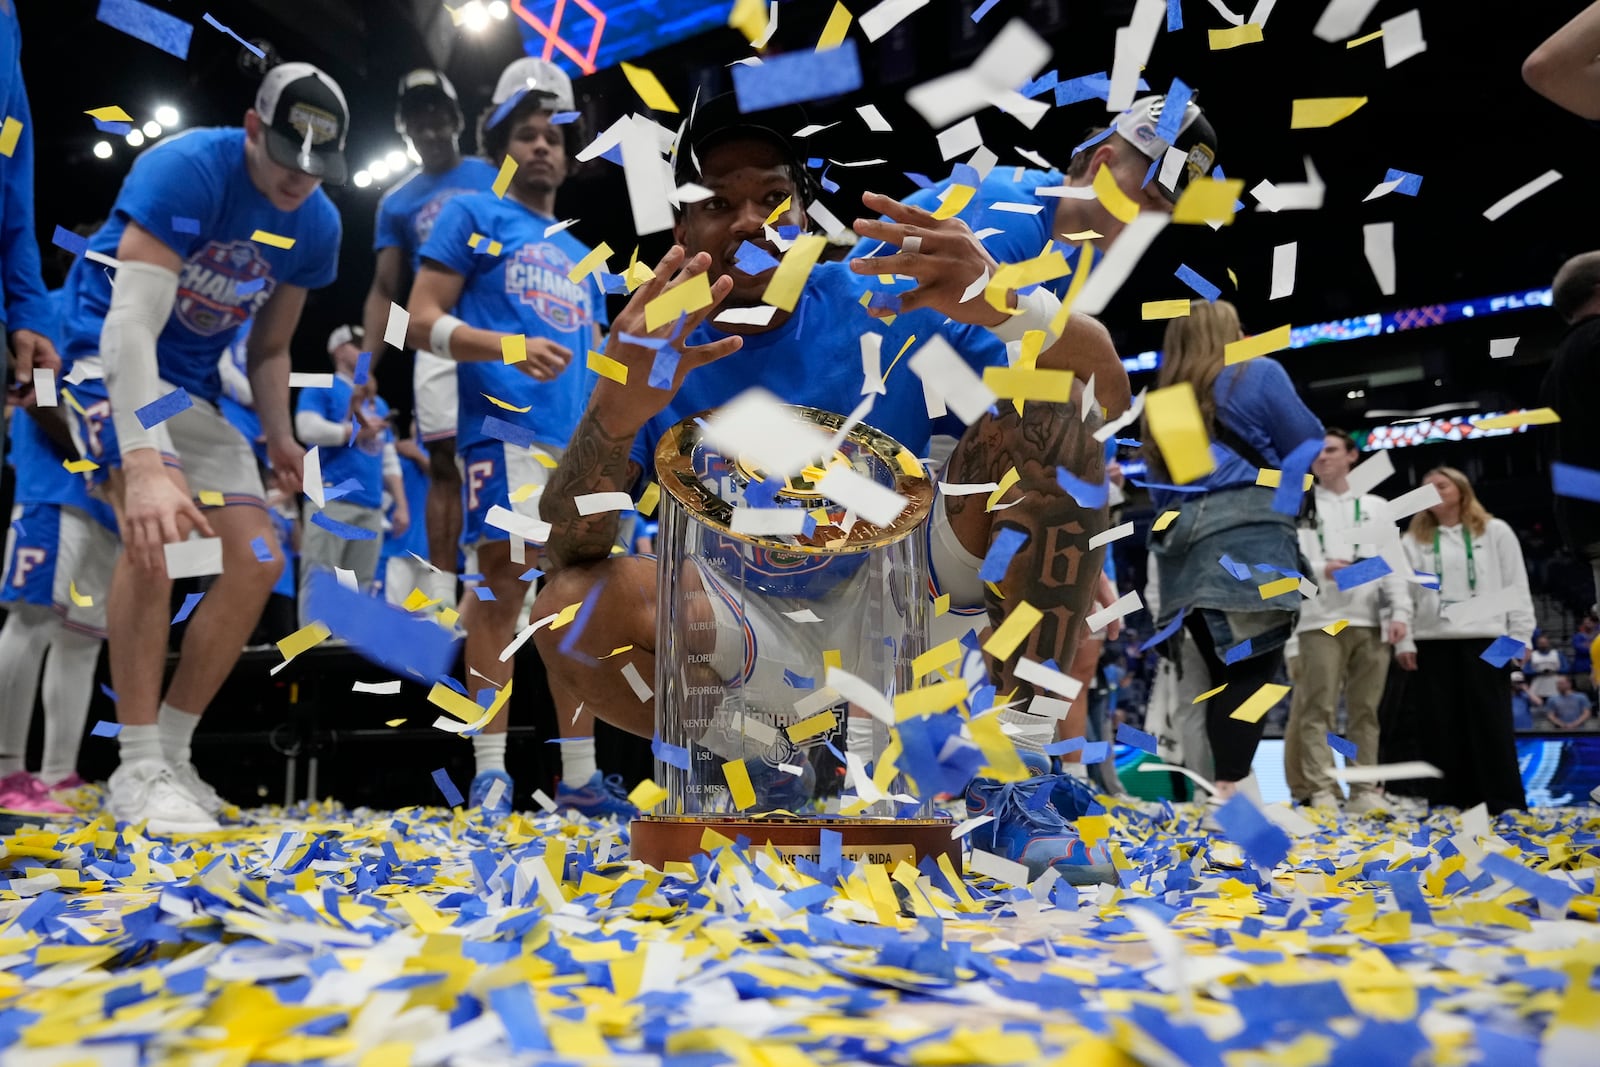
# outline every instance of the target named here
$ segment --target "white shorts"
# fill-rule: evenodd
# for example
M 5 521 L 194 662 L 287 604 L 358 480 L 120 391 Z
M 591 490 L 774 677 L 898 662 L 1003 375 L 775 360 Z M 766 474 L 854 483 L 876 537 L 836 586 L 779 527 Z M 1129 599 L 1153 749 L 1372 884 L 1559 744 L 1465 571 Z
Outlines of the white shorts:
M 4 578 L 6 604 L 29 603 L 52 608 L 70 628 L 104 639 L 106 623 L 106 602 L 120 545 L 115 534 L 80 509 L 67 505 L 15 505 L 9 531 Z
M 457 433 L 458 413 L 458 387 L 455 361 L 443 358 L 423 350 L 416 350 L 413 375 L 414 408 L 419 434 L 425 444 L 454 437 Z
M 943 615 L 934 616 L 930 610 L 928 645 L 930 649 L 953 639 L 959 639 L 972 630 L 981 631 L 989 622 L 984 596 L 984 583 L 978 576 L 984 560 L 967 551 L 961 544 L 950 526 L 943 493 L 935 497 L 927 528 L 929 576 L 929 597 L 936 600 L 941 594 L 949 594 L 949 608 Z

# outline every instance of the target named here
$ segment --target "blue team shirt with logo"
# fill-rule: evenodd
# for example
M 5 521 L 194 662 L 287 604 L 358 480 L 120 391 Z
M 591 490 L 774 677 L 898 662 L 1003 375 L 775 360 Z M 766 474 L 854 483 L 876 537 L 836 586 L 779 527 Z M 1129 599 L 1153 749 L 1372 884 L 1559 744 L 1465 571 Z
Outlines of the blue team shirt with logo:
M 427 467 L 401 454 L 399 459 L 410 518 L 410 525 L 404 534 L 396 536 L 392 530 L 385 534 L 380 553 L 380 559 L 384 560 L 413 553 L 424 559 L 428 558 L 428 545 L 426 533 L 426 504 L 430 481 Z M 393 513 L 392 507 L 388 515 L 392 523 Z
M 320 446 L 319 457 L 324 486 L 331 488 L 351 479 L 359 483 L 359 487 L 338 498 L 353 505 L 376 508 L 381 506 L 383 489 L 382 455 L 385 444 L 393 442 L 393 433 L 388 431 L 372 442 L 354 443 L 351 402 L 354 390 L 353 383 L 341 375 L 335 375 L 332 388 L 307 388 L 300 391 L 295 413 L 313 412 L 332 422 L 344 425 L 348 431 L 346 444 L 338 446 Z M 370 404 L 369 410 L 386 420 L 390 409 L 382 397 L 378 396 L 363 405 Z
M 90 239 L 89 249 L 114 257 L 129 220 L 135 221 L 183 259 L 176 301 L 156 347 L 161 378 L 197 396 L 214 402 L 220 392 L 219 357 L 241 328 L 283 283 L 317 289 L 335 278 L 341 232 L 338 211 L 320 188 L 294 212 L 280 212 L 255 188 L 246 168 L 244 130 L 235 128 L 198 128 L 168 139 L 141 154 L 125 179 L 107 223 Z M 102 265 L 80 256 L 69 274 L 63 357 L 65 365 L 99 353 L 101 328 L 111 300 L 111 283 Z M 250 239 L 258 230 L 294 241 L 286 250 Z
M 421 255 L 464 276 L 464 288 L 452 313 L 473 327 L 553 340 L 571 350 L 572 359 L 563 373 L 551 382 L 539 382 L 515 367 L 497 361 L 458 363 L 458 448 L 462 450 L 495 438 L 484 434 L 483 419 L 491 416 L 528 430 L 537 441 L 564 448 L 584 410 L 596 378 L 587 368 L 587 354 L 594 345 L 595 325 L 607 322 L 603 292 L 592 275 L 575 283 L 567 276 L 590 250 L 565 230 L 545 238 L 545 230 L 557 221 L 534 212 L 513 200 L 480 193 L 454 198 L 444 206 Z M 476 233 L 503 244 L 501 255 L 478 254 L 467 242 Z M 490 402 L 489 395 L 526 412 L 516 412 Z
M 420 265 L 421 253 L 445 204 L 458 196 L 490 190 L 497 176 L 497 169 L 482 158 L 468 156 L 448 172 L 432 175 L 419 171 L 384 194 L 378 205 L 374 242 L 374 252 L 390 247 L 399 248 L 414 275 Z

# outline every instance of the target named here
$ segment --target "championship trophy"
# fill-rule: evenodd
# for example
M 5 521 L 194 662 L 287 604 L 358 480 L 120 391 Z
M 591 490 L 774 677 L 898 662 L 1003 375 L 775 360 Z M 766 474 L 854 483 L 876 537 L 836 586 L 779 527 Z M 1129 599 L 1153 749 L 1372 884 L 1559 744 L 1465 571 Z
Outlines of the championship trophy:
M 669 794 L 659 807 L 631 823 L 632 856 L 656 866 L 700 853 L 705 829 L 789 856 L 817 859 L 825 829 L 840 833 L 844 858 L 891 864 L 947 854 L 959 868 L 960 856 L 949 821 L 913 795 L 904 775 L 870 772 L 894 769 L 893 759 L 879 763 L 892 739 L 884 708 L 914 686 L 913 661 L 924 649 L 929 602 L 925 529 L 935 489 L 917 458 L 886 434 L 819 409 L 785 406 L 782 412 L 830 436 L 831 451 L 791 478 L 772 477 L 744 457 L 724 454 L 706 440 L 706 415 L 685 420 L 664 435 L 656 455 L 656 476 L 662 490 L 658 542 L 658 631 L 656 680 L 657 780 Z M 817 484 L 841 466 L 908 501 L 891 522 L 876 526 L 822 492 Z M 830 667 L 848 675 L 855 702 L 826 684 Z

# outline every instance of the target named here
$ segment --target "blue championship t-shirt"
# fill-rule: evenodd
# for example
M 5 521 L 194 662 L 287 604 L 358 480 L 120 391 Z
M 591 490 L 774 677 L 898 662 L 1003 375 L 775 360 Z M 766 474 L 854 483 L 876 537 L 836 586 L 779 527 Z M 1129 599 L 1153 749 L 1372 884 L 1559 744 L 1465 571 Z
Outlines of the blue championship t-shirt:
M 406 556 L 409 552 L 426 559 L 429 552 L 426 527 L 426 503 L 430 481 L 428 468 L 401 453 L 399 459 L 411 524 L 405 533 L 397 536 L 391 530 L 384 535 L 380 556 L 381 560 Z M 392 524 L 393 512 L 392 505 L 388 515 Z
M 545 238 L 545 230 L 557 221 L 534 212 L 513 200 L 480 193 L 455 198 L 445 205 L 422 252 L 422 256 L 464 276 L 464 287 L 453 314 L 473 327 L 552 340 L 570 350 L 573 358 L 561 375 L 549 382 L 537 381 L 523 371 L 499 361 L 458 363 L 458 450 L 500 437 L 483 433 L 484 418 L 494 417 L 528 431 L 537 442 L 565 448 L 588 402 L 596 376 L 587 369 L 587 353 L 595 344 L 595 326 L 607 322 L 603 293 L 593 276 L 574 282 L 567 276 L 590 250 L 565 230 Z M 474 233 L 503 244 L 500 256 L 477 252 L 468 243 Z M 509 406 L 496 405 L 489 396 Z
M 383 489 L 382 455 L 385 444 L 393 441 L 393 433 L 388 430 L 374 440 L 358 443 L 353 438 L 355 428 L 352 405 L 353 383 L 341 375 L 336 375 L 331 388 L 308 388 L 300 391 L 295 412 L 313 412 L 332 422 L 343 424 L 347 431 L 346 443 L 338 446 L 322 446 L 318 451 L 324 486 L 331 489 L 353 479 L 359 487 L 338 498 L 355 506 L 377 508 L 381 506 Z M 367 410 L 386 420 L 390 409 L 382 396 L 362 403 Z
M 462 195 L 490 190 L 497 176 L 496 168 L 480 157 L 467 157 L 449 171 L 434 175 L 419 171 L 385 193 L 378 205 L 374 241 L 374 252 L 390 247 L 398 248 L 413 273 L 419 268 L 422 248 L 427 241 L 443 207 L 448 201 Z
M 235 128 L 199 128 L 182 133 L 149 149 L 136 160 L 117 197 L 110 218 L 90 240 L 89 249 L 114 257 L 129 220 L 136 222 L 184 259 L 174 306 L 156 345 L 161 378 L 211 402 L 220 394 L 219 358 L 240 327 L 262 307 L 280 283 L 314 289 L 331 283 L 336 273 L 341 227 L 338 211 L 320 188 L 293 212 L 278 211 L 254 185 L 246 167 L 244 130 Z M 80 256 L 68 276 L 63 358 L 65 365 L 99 353 L 101 329 L 111 300 L 111 282 L 103 265 Z M 294 242 L 288 249 L 251 238 L 258 232 Z

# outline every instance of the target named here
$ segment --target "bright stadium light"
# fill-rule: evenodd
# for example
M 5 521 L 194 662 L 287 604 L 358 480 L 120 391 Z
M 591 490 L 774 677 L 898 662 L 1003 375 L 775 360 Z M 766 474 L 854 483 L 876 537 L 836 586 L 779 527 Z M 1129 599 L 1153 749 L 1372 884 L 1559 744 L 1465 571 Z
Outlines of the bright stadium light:
M 111 157 L 113 153 L 113 148 L 109 142 L 103 140 L 96 142 L 93 148 L 93 152 L 96 157 L 102 159 L 107 159 Z
M 354 184 L 359 188 L 366 188 L 372 184 L 372 177 L 367 171 L 363 170 L 355 173 L 353 177 Z
M 169 105 L 163 105 L 156 108 L 154 115 L 155 121 L 167 128 L 174 128 L 180 124 L 180 113 L 173 107 Z
M 492 0 L 487 6 L 487 13 L 495 20 L 505 20 L 509 15 L 509 6 L 502 0 Z
M 481 0 L 470 0 L 458 10 L 461 22 L 469 31 L 480 32 L 487 28 L 492 19 Z
M 132 147 L 137 148 L 143 145 L 145 140 L 144 134 L 138 129 L 132 129 L 125 136 L 126 142 Z
M 390 171 L 396 174 L 402 173 L 409 167 L 409 160 L 403 151 L 396 149 L 388 152 L 385 157 L 385 161 Z
M 386 180 L 389 176 L 389 169 L 386 163 L 381 159 L 371 162 L 367 169 L 372 178 L 377 181 L 381 181 Z
M 146 137 L 153 139 L 159 138 L 163 131 L 163 126 L 154 120 L 145 122 L 142 129 Z

